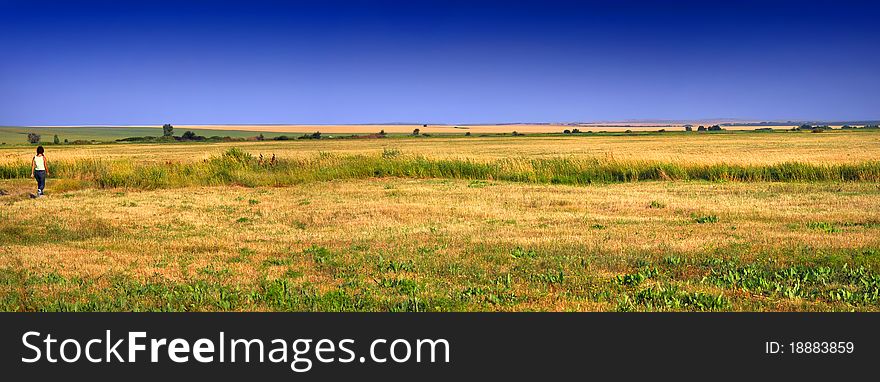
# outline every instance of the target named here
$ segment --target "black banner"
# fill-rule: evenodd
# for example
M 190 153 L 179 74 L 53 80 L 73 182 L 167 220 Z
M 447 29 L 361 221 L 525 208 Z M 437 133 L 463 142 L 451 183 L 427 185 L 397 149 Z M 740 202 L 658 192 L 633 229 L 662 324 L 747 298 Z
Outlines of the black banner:
M 464 313 L 440 314 L 302 313 L 78 313 L 72 314 L 0 313 L 3 330 L 0 340 L 0 367 L 13 375 L 43 380 L 52 377 L 101 379 L 140 378 L 208 378 L 235 379 L 261 377 L 296 379 L 382 378 L 386 380 L 468 378 L 541 379 L 559 377 L 632 379 L 665 376 L 688 379 L 731 377 L 753 378 L 869 375 L 880 356 L 878 349 L 880 314 L 759 313 L 690 314 L 686 313 Z

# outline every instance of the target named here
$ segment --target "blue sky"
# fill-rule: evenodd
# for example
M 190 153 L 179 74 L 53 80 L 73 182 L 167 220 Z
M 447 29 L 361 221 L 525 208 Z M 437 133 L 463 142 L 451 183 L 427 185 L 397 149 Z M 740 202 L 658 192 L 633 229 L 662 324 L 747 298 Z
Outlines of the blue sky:
M 553 122 L 640 119 L 740 118 L 766 120 L 810 119 L 817 120 L 880 119 L 880 6 L 867 2 L 827 1 L 733 1 L 729 2 L 635 1 L 568 2 L 564 1 L 264 1 L 0 1 L 0 125 L 263 123 L 368 123 L 401 122 L 436 123 Z

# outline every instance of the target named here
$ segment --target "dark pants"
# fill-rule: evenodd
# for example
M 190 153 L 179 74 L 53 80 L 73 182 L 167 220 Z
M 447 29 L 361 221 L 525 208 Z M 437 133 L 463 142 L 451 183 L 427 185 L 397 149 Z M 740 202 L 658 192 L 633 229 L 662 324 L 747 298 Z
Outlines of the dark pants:
M 37 181 L 39 191 L 41 194 L 45 186 L 46 172 L 45 170 L 38 170 L 34 172 L 34 176 Z

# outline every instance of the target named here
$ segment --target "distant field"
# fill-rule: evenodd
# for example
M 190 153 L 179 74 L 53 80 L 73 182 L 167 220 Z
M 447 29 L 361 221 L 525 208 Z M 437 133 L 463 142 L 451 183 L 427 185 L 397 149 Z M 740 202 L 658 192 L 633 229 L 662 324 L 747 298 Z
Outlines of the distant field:
M 0 126 L 0 142 L 9 145 L 27 144 L 27 133 L 32 132 L 40 134 L 43 142 L 52 142 L 54 135 L 58 135 L 60 140 L 68 139 L 69 141 L 80 140 L 112 141 L 123 138 L 137 136 L 162 136 L 162 127 L 38 127 L 12 127 Z M 258 132 L 239 130 L 208 130 L 199 130 L 199 135 L 212 136 L 252 137 L 259 134 Z M 182 134 L 185 130 L 176 131 L 176 135 Z M 268 137 L 273 137 L 278 134 L 264 134 Z
M 583 135 L 571 136 L 498 137 L 420 137 L 403 137 L 379 139 L 307 140 L 195 144 L 127 144 L 105 145 L 66 145 L 49 147 L 49 154 L 54 159 L 126 158 L 136 161 L 155 161 L 204 159 L 221 153 L 231 147 L 237 147 L 256 155 L 276 156 L 290 159 L 314 156 L 322 152 L 351 155 L 377 155 L 386 150 L 396 150 L 409 155 L 417 155 L 438 159 L 461 158 L 478 161 L 497 160 L 507 158 L 537 158 L 566 157 L 626 160 L 650 160 L 689 163 L 779 163 L 789 161 L 813 163 L 850 163 L 877 159 L 880 152 L 880 131 L 873 130 L 855 131 L 836 130 L 819 134 L 804 132 L 771 132 L 671 133 L 648 135 L 619 136 Z M 31 146 L 10 147 L 0 146 L 0 163 L 27 161 L 33 150 Z
M 318 131 L 324 134 L 374 134 L 384 130 L 387 134 L 411 134 L 417 127 L 421 133 L 445 135 L 486 134 L 536 133 L 544 134 L 551 133 L 560 133 L 567 129 L 579 129 L 585 132 L 590 131 L 597 133 L 601 131 L 620 132 L 627 130 L 638 131 L 656 131 L 662 129 L 669 131 L 684 131 L 683 126 L 647 126 L 636 124 L 632 126 L 614 125 L 586 125 L 580 126 L 545 124 L 503 124 L 499 125 L 419 125 L 175 125 L 175 134 L 179 135 L 188 130 L 196 131 L 199 135 L 210 136 L 252 137 L 261 133 L 270 138 L 280 135 L 299 135 Z M 113 141 L 117 139 L 136 136 L 154 136 L 161 135 L 161 126 L 69 127 L 0 127 L 0 142 L 8 145 L 25 143 L 27 132 L 35 132 L 41 134 L 44 142 L 51 142 L 54 135 L 58 134 L 60 139 L 81 140 Z M 756 126 L 724 126 L 728 130 L 755 130 Z M 794 126 L 761 126 L 784 131 Z
M 169 311 L 257 310 L 276 311 L 799 311 L 880 311 L 880 131 L 837 131 L 821 133 L 797 132 L 680 133 L 606 136 L 446 137 L 202 143 L 74 145 L 47 146 L 53 169 L 45 199 L 28 199 L 34 187 L 28 163 L 33 146 L 0 147 L 0 230 L 0 310 Z
M 181 128 L 193 129 L 238 130 L 258 131 L 276 133 L 309 133 L 317 131 L 330 134 L 367 134 L 376 133 L 382 130 L 390 134 L 407 134 L 418 128 L 421 133 L 438 134 L 463 134 L 467 132 L 474 134 L 509 134 L 515 131 L 519 133 L 560 133 L 565 130 L 577 129 L 596 132 L 605 131 L 654 131 L 662 129 L 669 131 L 684 131 L 683 125 L 664 125 L 638 124 L 631 125 L 617 124 L 584 124 L 580 125 L 560 124 L 527 124 L 469 125 L 436 125 L 432 124 L 422 125 L 180 125 Z M 791 129 L 794 125 L 779 125 L 777 126 L 724 126 L 728 130 L 753 130 L 757 128 Z M 838 128 L 841 126 L 832 126 Z

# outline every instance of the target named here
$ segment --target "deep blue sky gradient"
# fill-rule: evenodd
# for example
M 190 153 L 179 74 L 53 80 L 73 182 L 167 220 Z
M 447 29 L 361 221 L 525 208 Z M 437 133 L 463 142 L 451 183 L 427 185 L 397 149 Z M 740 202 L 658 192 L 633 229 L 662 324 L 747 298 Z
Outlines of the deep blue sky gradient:
M 767 120 L 810 119 L 817 120 L 880 119 L 880 4 L 864 1 L 733 1 L 729 2 L 633 1 L 568 2 L 554 1 L 302 1 L 12 1 L 0 0 L 0 125 L 215 123 L 362 123 L 405 122 L 432 123 L 551 122 L 645 119 L 741 118 Z

